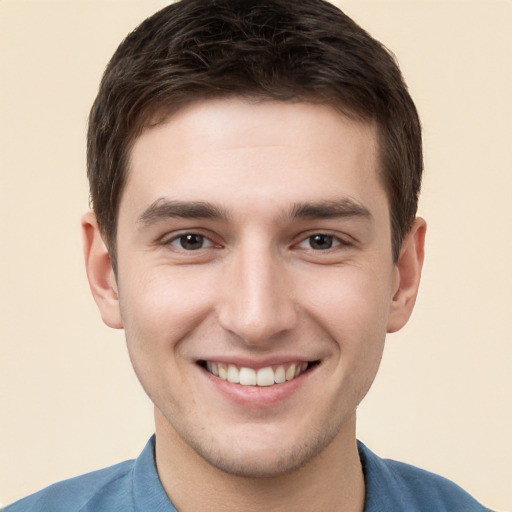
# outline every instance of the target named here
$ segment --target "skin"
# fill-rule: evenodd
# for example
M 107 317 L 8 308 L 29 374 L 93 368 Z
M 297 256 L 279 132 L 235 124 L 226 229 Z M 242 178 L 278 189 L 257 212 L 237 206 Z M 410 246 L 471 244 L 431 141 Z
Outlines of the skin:
M 374 126 L 349 119 L 329 106 L 225 99 L 194 103 L 141 134 L 132 150 L 128 178 L 121 200 L 118 222 L 118 271 L 117 280 L 92 211 L 83 220 L 87 272 L 92 291 L 106 325 L 125 329 L 128 349 L 137 376 L 155 406 L 157 468 L 165 490 L 179 510 L 313 510 L 364 510 L 364 481 L 355 443 L 355 411 L 374 379 L 382 354 L 386 333 L 400 329 L 407 322 L 415 301 L 422 267 L 425 223 L 418 218 L 403 244 L 398 262 L 393 262 L 388 201 L 378 175 L 378 151 Z M 296 361 L 313 363 L 311 368 L 295 380 L 267 388 L 229 384 L 210 374 L 200 363 L 206 359 L 255 368 Z M 193 245 L 187 245 L 186 234 L 192 234 Z

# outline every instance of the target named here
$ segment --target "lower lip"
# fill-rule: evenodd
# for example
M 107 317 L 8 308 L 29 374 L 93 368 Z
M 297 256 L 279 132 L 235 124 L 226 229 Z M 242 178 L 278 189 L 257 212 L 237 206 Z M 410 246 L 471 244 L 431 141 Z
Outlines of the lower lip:
M 307 381 L 316 368 L 315 366 L 292 380 L 282 383 L 269 386 L 246 386 L 226 381 L 215 376 L 201 367 L 201 373 L 208 379 L 211 386 L 213 386 L 225 397 L 236 404 L 246 407 L 262 408 L 271 407 L 288 399 L 300 389 Z

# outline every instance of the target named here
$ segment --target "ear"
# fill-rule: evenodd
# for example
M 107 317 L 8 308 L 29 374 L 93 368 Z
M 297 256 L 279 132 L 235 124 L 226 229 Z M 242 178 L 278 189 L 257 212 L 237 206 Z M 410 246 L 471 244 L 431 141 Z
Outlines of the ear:
M 92 294 L 101 314 L 104 323 L 110 327 L 118 329 L 123 328 L 119 304 L 118 290 L 116 281 L 108 251 L 102 237 L 95 215 L 92 210 L 83 215 L 81 222 L 82 229 L 84 253 L 87 276 Z
M 388 322 L 387 330 L 388 334 L 399 330 L 406 324 L 410 317 L 415 303 L 418 291 L 424 258 L 424 250 L 426 227 L 426 222 L 421 218 L 417 218 L 408 234 L 403 242 L 398 260 L 396 264 L 396 276 L 395 293 L 392 300 Z

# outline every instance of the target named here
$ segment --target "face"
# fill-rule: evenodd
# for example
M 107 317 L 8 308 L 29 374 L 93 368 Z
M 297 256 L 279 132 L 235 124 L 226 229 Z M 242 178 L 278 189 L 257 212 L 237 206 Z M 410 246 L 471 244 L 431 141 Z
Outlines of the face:
M 352 121 L 329 106 L 273 102 L 253 103 L 232 99 L 194 103 L 175 114 L 166 122 L 143 132 L 133 147 L 127 181 L 121 201 L 118 222 L 118 289 L 120 316 L 117 325 L 111 309 L 103 312 L 106 323 L 124 327 L 130 356 L 138 377 L 157 409 L 157 430 L 170 432 L 209 463 L 226 472 L 246 476 L 270 476 L 288 472 L 307 463 L 339 437 L 348 437 L 356 409 L 376 375 L 399 287 L 399 271 L 392 260 L 390 220 L 386 195 L 378 178 L 376 134 L 373 126 Z

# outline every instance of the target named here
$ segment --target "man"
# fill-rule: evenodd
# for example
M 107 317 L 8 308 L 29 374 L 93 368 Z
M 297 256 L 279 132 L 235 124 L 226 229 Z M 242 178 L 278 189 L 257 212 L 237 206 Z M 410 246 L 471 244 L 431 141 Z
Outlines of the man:
M 380 459 L 355 439 L 355 410 L 371 385 L 380 363 L 386 333 L 401 329 L 412 312 L 420 280 L 426 225 L 416 214 L 422 168 L 421 137 L 418 116 L 396 64 L 385 49 L 335 7 L 321 0 L 286 1 L 282 0 L 183 0 L 153 15 L 124 40 L 109 63 L 89 119 L 88 168 L 93 210 L 82 218 L 88 279 L 105 324 L 125 329 L 128 349 L 136 374 L 155 407 L 155 434 L 138 459 L 54 485 L 7 508 L 9 512 L 21 510 L 110 511 L 280 510 L 387 511 L 479 511 L 485 509 L 453 483 L 413 467 Z

